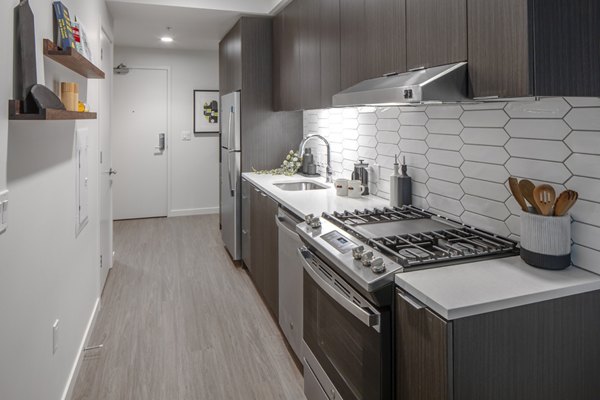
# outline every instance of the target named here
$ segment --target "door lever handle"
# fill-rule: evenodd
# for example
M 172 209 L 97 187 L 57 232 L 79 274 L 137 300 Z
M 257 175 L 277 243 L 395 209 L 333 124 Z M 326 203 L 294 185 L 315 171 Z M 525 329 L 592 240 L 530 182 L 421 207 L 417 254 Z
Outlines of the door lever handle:
M 108 174 L 109 176 L 116 175 L 118 173 L 116 169 L 110 168 L 109 170 L 104 173 Z

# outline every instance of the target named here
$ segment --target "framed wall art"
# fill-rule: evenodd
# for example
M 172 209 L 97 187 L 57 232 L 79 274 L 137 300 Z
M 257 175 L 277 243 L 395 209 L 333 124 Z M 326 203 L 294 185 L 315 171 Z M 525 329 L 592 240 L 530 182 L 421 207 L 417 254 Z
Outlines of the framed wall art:
M 198 134 L 205 133 L 219 133 L 219 113 L 220 109 L 219 100 L 219 90 L 194 90 L 194 133 Z

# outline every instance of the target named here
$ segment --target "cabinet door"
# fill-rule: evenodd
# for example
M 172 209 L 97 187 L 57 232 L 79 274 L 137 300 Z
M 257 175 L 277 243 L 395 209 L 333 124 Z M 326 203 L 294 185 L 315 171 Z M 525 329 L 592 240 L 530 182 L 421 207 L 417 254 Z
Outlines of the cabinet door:
M 600 35 L 600 2 L 596 0 L 579 0 L 575 1 L 555 0 L 536 0 L 532 11 L 534 15 L 535 43 L 535 96 L 600 96 L 600 46 L 598 42 Z
M 282 12 L 283 16 L 282 27 L 282 48 L 280 62 L 280 85 L 281 89 L 280 100 L 282 110 L 301 110 L 301 104 L 300 59 L 300 45 L 299 41 L 300 27 L 301 2 L 297 0 L 289 4 Z
M 300 5 L 299 33 L 300 57 L 301 109 L 316 109 L 320 108 L 321 102 L 321 64 L 320 59 L 321 55 L 320 48 L 320 0 L 296 0 Z
M 258 189 L 253 186 L 250 194 L 251 212 L 250 223 L 253 231 L 250 237 L 251 241 L 250 247 L 251 255 L 251 262 L 248 266 L 250 275 L 258 291 L 262 293 L 263 288 L 264 274 L 263 236 L 262 206 L 262 202 L 263 197 Z
M 219 47 L 219 69 L 220 75 L 219 79 L 221 95 L 229 93 L 237 90 L 241 90 L 242 73 L 241 36 L 241 24 L 239 21 L 227 34 L 222 40 Z
M 242 210 L 241 208 L 242 216 L 242 258 L 244 263 L 250 272 L 252 270 L 251 249 L 251 218 L 252 214 L 251 199 L 251 194 L 253 189 L 250 183 L 246 180 L 242 180 Z
M 471 84 L 471 94 L 475 97 L 497 96 L 502 97 L 515 97 L 528 96 L 533 94 L 529 53 L 530 49 L 528 14 L 528 0 L 467 0 L 468 48 L 468 67 Z
M 284 13 L 280 11 L 273 19 L 273 76 L 272 75 L 273 83 L 273 99 L 272 99 L 274 111 L 282 111 L 283 109 L 281 96 L 282 92 L 282 78 L 281 74 L 282 64 L 282 59 L 284 50 L 283 45 L 284 23 Z
M 279 285 L 278 252 L 278 228 L 275 220 L 278 210 L 278 203 L 262 193 L 262 201 L 263 219 L 261 232 L 264 236 L 262 237 L 263 251 L 264 283 L 263 290 L 263 294 L 265 301 L 273 314 L 278 318 L 279 302 Z
M 321 79 L 321 108 L 327 108 L 332 106 L 332 96 L 341 91 L 340 68 L 340 0 L 321 0 L 320 3 L 321 12 L 320 17 L 320 49 Z
M 396 298 L 396 316 L 395 320 L 396 334 L 396 400 L 445 400 L 449 398 L 449 331 L 449 324 L 426 308 L 417 303 L 401 291 L 397 289 Z
M 466 0 L 406 0 L 407 18 L 407 68 L 429 67 L 448 64 L 467 60 L 467 13 Z
M 341 60 L 341 85 L 343 90 L 363 80 L 381 76 L 386 73 L 406 71 L 406 7 L 405 0 L 340 0 Z

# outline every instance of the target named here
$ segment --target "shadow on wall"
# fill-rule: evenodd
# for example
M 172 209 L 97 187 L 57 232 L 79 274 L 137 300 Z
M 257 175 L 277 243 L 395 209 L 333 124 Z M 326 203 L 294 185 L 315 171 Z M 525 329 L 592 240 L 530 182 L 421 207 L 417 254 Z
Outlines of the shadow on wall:
M 43 121 L 15 122 L 9 124 L 7 151 L 7 177 L 8 185 L 15 182 L 56 166 L 71 161 L 73 156 L 75 143 L 75 121 L 57 121 L 53 122 Z

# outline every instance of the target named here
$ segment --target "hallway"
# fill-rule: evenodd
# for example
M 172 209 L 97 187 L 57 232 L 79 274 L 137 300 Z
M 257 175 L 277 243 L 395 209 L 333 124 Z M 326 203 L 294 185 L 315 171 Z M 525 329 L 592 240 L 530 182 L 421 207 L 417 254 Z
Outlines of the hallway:
M 115 223 L 114 241 L 116 254 L 115 261 L 102 297 L 102 305 L 89 345 L 104 343 L 104 349 L 89 351 L 85 356 L 74 390 L 73 400 L 164 400 L 303 399 L 302 377 L 287 351 L 281 334 L 258 295 L 247 273 L 232 264 L 220 241 L 217 215 L 121 221 Z

